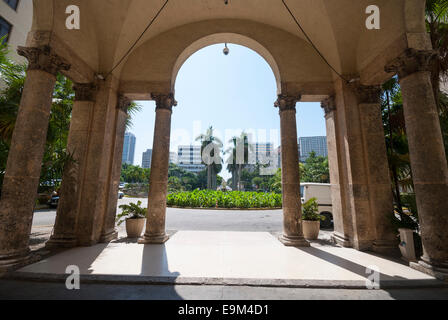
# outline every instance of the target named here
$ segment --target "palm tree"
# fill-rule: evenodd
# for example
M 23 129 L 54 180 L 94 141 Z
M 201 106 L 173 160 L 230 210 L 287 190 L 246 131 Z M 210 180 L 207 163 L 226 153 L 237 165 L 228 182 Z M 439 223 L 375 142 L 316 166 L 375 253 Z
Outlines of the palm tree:
M 438 53 L 437 57 L 434 61 L 431 73 L 431 80 L 435 99 L 439 109 L 441 105 L 439 97 L 440 87 L 440 78 L 446 78 L 448 74 L 448 0 L 426 0 L 426 23 L 434 51 L 435 49 Z
M 248 135 L 243 131 L 239 137 L 234 137 L 228 142 L 233 144 L 225 153 L 230 153 L 227 163 L 228 163 L 227 168 L 232 174 L 232 190 L 242 190 L 241 179 L 242 171 L 248 163 L 249 154 L 249 150 L 251 150 L 251 145 L 249 144 Z M 243 159 L 239 159 L 238 150 L 243 145 Z
M 203 153 L 205 148 L 209 148 L 213 146 L 212 150 L 210 151 L 210 155 L 212 159 L 218 159 L 219 164 L 214 161 L 210 164 L 206 164 L 207 168 L 207 189 L 216 190 L 217 186 L 217 175 L 222 169 L 222 163 L 221 165 L 222 160 L 219 154 L 215 156 L 215 150 L 221 150 L 223 145 L 220 139 L 214 136 L 213 132 L 213 128 L 211 125 L 207 130 L 205 134 L 202 134 L 197 137 L 196 140 L 201 142 L 201 156 Z

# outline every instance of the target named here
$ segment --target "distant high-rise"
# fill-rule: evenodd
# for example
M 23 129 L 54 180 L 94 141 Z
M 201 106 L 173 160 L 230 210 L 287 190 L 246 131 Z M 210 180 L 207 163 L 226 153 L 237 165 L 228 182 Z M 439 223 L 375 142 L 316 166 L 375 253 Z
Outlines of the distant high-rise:
M 300 162 L 305 162 L 308 158 L 311 152 L 315 152 L 316 156 L 328 157 L 327 140 L 326 136 L 315 136 L 313 137 L 300 137 L 298 144 L 299 148 Z
M 177 160 L 178 166 L 182 168 L 187 171 L 197 173 L 205 170 L 205 165 L 202 164 L 201 150 L 201 146 L 185 145 L 187 146 L 178 146 L 178 156 Z
M 125 133 L 123 151 L 122 159 L 122 163 L 130 164 L 133 165 L 134 163 L 135 146 L 136 142 L 136 137 L 132 133 L 128 132 Z
M 258 164 L 268 164 L 272 162 L 272 158 L 271 158 L 274 154 L 274 150 L 273 143 L 268 142 L 270 143 L 253 143 L 249 149 L 249 162 L 254 161 Z
M 142 159 L 142 168 L 149 169 L 147 168 L 151 168 L 152 150 L 153 149 L 147 149 L 147 151 L 145 152 L 143 152 Z

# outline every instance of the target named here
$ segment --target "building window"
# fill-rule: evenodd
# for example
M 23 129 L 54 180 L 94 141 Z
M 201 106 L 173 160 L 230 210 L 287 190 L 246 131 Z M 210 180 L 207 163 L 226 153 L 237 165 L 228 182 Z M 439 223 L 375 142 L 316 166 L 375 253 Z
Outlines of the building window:
M 1 40 L 4 36 L 5 37 L 4 42 L 8 42 L 8 39 L 11 31 L 12 25 L 8 22 L 2 17 L 0 15 L 0 38 Z
M 5 4 L 8 4 L 12 9 L 17 10 L 19 0 L 4 0 L 3 1 L 7 3 Z

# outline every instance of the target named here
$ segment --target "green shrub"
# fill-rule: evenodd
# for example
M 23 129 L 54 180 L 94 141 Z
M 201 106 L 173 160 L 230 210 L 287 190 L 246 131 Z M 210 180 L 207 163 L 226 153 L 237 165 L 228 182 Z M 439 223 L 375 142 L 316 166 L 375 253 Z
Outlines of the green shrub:
M 117 225 L 121 225 L 126 219 L 137 219 L 144 218 L 146 217 L 147 209 L 142 207 L 141 206 L 142 202 L 138 200 L 137 204 L 133 203 L 121 205 L 118 207 L 123 210 L 122 211 L 121 213 L 117 215 L 116 219 L 118 223 L 117 224 Z
M 172 206 L 202 208 L 211 208 L 215 207 L 224 208 L 277 208 L 282 206 L 282 198 L 281 194 L 271 193 L 248 192 L 236 191 L 227 191 L 227 192 L 208 190 L 200 190 L 198 189 L 190 192 L 180 192 L 172 193 L 167 196 L 167 205 Z
M 326 219 L 324 218 L 326 217 L 320 215 L 319 212 L 318 207 L 317 198 L 312 198 L 303 204 L 303 206 L 302 219 L 306 221 L 318 221 Z

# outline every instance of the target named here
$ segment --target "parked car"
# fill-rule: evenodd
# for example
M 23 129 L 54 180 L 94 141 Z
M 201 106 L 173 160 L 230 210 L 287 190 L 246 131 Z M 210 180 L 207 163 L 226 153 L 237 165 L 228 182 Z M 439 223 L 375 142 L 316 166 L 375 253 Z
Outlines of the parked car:
M 60 196 L 59 198 L 59 196 L 58 192 L 54 191 L 52 195 L 49 201 L 48 200 L 48 205 L 49 205 L 51 209 L 52 207 L 53 209 L 57 208 Z M 118 199 L 122 199 L 124 197 L 124 193 L 120 191 L 118 193 Z
M 332 207 L 331 192 L 331 184 L 313 183 L 301 183 L 300 188 L 301 198 L 302 204 L 312 198 L 316 198 L 319 206 L 319 214 L 326 218 L 321 221 L 320 228 L 325 229 L 332 228 L 334 224 L 333 223 Z
M 48 206 L 49 204 L 50 208 L 54 208 L 53 209 L 57 208 L 59 200 L 59 193 L 56 191 L 54 191 L 51 196 L 51 197 L 48 202 Z

